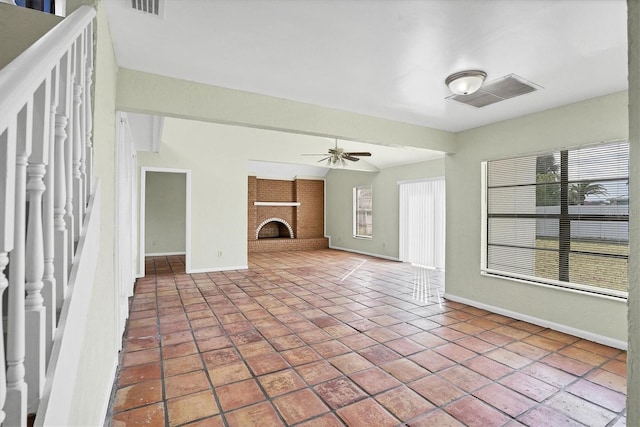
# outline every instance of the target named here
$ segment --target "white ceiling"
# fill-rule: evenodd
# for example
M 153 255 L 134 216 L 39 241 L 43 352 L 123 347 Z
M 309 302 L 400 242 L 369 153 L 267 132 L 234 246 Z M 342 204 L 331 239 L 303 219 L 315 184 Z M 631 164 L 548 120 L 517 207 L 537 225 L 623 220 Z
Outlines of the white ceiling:
M 627 89 L 626 20 L 626 0 L 455 0 L 342 0 L 166 0 L 163 19 L 129 9 L 132 2 L 125 0 L 105 1 L 118 64 L 123 67 L 294 100 L 452 131 L 459 131 L 585 99 Z M 543 90 L 480 109 L 444 99 L 450 94 L 444 83 L 446 76 L 456 71 L 478 68 L 487 72 L 489 81 L 514 73 L 541 86 Z

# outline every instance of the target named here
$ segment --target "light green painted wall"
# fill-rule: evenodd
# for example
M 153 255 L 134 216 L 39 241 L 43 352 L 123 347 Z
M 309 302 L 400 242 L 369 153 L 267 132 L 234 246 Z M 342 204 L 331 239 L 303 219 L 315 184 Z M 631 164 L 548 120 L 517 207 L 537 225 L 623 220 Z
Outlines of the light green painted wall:
M 138 154 L 138 167 L 158 167 L 191 170 L 191 239 L 190 262 L 191 271 L 206 271 L 239 268 L 247 265 L 247 152 L 241 148 L 246 136 L 240 128 L 197 121 L 166 118 L 164 125 L 162 139 L 159 153 L 142 152 Z
M 105 405 L 109 398 L 114 379 L 113 377 L 118 355 L 116 343 L 121 337 L 116 337 L 115 304 L 114 228 L 116 207 L 115 198 L 115 166 L 114 161 L 115 143 L 115 101 L 117 68 L 103 2 L 85 0 L 75 1 L 67 0 L 68 15 L 81 4 L 97 6 L 97 15 L 95 29 L 97 33 L 97 40 L 94 76 L 94 117 L 93 121 L 94 173 L 100 180 L 102 195 L 101 232 L 98 264 L 86 324 L 86 335 L 78 338 L 82 340 L 82 347 L 71 406 L 72 410 L 67 426 L 81 426 L 96 425 L 104 415 Z
M 185 253 L 186 201 L 186 174 L 180 173 L 147 172 L 145 183 L 145 250 L 145 254 Z
M 62 18 L 54 15 L 3 3 L 0 2 L 0 40 L 2 40 L 0 51 L 0 69 L 7 65 L 27 48 L 40 38 L 60 22 Z
M 358 172 L 345 169 L 334 169 L 325 176 L 326 188 L 326 235 L 330 237 L 331 246 L 365 253 L 374 254 L 397 259 L 399 255 L 399 196 L 398 181 L 444 176 L 444 158 L 430 161 L 384 169 L 376 173 Z M 373 222 L 372 239 L 353 238 L 352 205 L 353 201 L 352 190 L 355 186 L 372 184 Z
M 455 152 L 454 134 L 445 131 L 298 102 L 161 76 L 128 69 L 119 69 L 117 108 L 122 111 L 152 114 L 220 123 L 235 124 L 266 129 L 274 129 L 303 134 L 322 135 L 343 139 L 387 145 L 413 146 L 447 152 Z
M 481 225 L 481 184 L 480 165 L 482 161 L 596 142 L 628 138 L 627 105 L 627 92 L 622 92 L 459 133 L 457 137 L 458 153 L 446 157 L 447 214 L 446 281 L 446 293 L 488 305 L 515 312 L 620 341 L 626 341 L 626 303 L 480 275 Z
M 640 399 L 640 0 L 629 0 L 628 4 L 629 74 L 629 134 L 631 155 L 630 176 L 630 246 L 629 269 L 628 328 L 629 346 L 627 362 L 627 426 L 640 426 L 640 405 L 637 404 Z

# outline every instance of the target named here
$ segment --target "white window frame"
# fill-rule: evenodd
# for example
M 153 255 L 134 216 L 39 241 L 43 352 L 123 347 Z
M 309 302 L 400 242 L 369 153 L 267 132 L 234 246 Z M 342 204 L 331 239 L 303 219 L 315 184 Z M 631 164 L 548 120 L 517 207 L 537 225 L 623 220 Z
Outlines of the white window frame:
M 353 202 L 352 206 L 353 216 L 353 238 L 372 239 L 373 231 L 372 221 L 373 213 L 373 202 L 372 185 L 364 185 L 353 187 Z M 359 199 L 358 194 L 359 190 L 365 189 L 369 189 L 371 196 L 371 206 L 369 209 L 369 216 L 371 219 L 370 230 L 370 234 L 359 234 L 360 224 L 358 220 L 358 213 L 363 209 L 359 209 Z M 367 228 L 365 223 L 365 229 Z
M 481 162 L 481 250 L 480 271 L 481 275 L 497 277 L 504 279 L 556 289 L 585 294 L 615 300 L 626 300 L 628 297 L 628 292 L 617 291 L 593 286 L 538 277 L 490 269 L 487 264 L 488 230 L 488 160 Z M 556 149 L 550 151 L 570 150 L 583 147 L 570 147 L 568 148 Z M 606 141 L 596 145 L 629 141 Z M 511 156 L 515 158 L 527 155 L 526 154 Z

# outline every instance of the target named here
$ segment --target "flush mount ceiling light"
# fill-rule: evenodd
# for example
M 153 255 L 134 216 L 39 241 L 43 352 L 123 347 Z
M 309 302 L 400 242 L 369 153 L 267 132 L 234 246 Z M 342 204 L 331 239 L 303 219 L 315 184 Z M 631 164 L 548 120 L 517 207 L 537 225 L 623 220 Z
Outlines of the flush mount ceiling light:
M 457 95 L 468 95 L 474 93 L 480 88 L 486 77 L 486 73 L 479 70 L 469 70 L 455 73 L 447 77 L 445 81 L 446 84 L 453 93 Z

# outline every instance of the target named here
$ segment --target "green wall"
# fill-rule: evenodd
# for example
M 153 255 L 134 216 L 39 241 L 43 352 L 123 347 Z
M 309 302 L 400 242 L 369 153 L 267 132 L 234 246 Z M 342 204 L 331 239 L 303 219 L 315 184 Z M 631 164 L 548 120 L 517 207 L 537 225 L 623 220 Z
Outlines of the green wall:
M 185 252 L 186 202 L 186 174 L 180 173 L 147 172 L 145 183 L 145 197 L 146 201 L 145 212 L 145 254 L 149 255 L 160 254 L 173 254 Z
M 376 173 L 360 172 L 337 168 L 330 171 L 325 177 L 326 185 L 326 234 L 330 239 L 331 247 L 339 248 L 396 259 L 399 255 L 399 196 L 398 181 L 445 176 L 444 158 L 434 160 L 384 169 Z M 372 239 L 353 238 L 352 199 L 352 190 L 355 186 L 372 184 L 373 222 Z
M 622 345 L 626 342 L 626 302 L 487 276 L 480 275 L 481 227 L 481 161 L 501 158 L 590 143 L 628 138 L 627 93 L 621 92 L 459 133 L 457 137 L 458 152 L 446 157 L 447 214 L 446 281 L 446 292 L 448 296 L 543 320 L 566 331 L 600 340 L 604 339 L 611 344 Z

